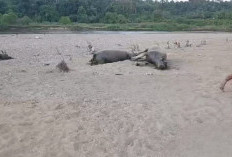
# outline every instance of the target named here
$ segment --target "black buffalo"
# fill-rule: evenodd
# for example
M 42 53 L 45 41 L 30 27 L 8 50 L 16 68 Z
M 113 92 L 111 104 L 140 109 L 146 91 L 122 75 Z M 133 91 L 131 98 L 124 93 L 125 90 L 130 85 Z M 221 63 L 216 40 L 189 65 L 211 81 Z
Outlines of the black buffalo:
M 160 70 L 167 69 L 167 55 L 165 53 L 161 53 L 157 51 L 151 51 L 147 53 L 146 57 L 146 61 L 150 63 L 155 65 L 157 68 L 158 69 L 162 69 Z
M 138 60 L 144 57 L 145 55 L 145 59 L 141 60 L 151 64 L 155 65 L 156 68 L 162 70 L 167 69 L 168 65 L 167 67 L 167 55 L 164 53 L 163 53 L 156 51 L 146 51 L 148 52 L 144 52 L 137 56 L 132 58 L 132 60 Z M 138 63 L 137 65 L 139 65 Z
M 93 56 L 91 60 L 90 59 L 90 64 L 93 65 L 109 63 L 121 61 L 132 59 L 130 58 L 136 55 L 135 54 L 127 52 L 128 51 L 112 50 L 105 50 L 103 51 L 98 52 L 100 53 L 94 54 L 93 55 Z

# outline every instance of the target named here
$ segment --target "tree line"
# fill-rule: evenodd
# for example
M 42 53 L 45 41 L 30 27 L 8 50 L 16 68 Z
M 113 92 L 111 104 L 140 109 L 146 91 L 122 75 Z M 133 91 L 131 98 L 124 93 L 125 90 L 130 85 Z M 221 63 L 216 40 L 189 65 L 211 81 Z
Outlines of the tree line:
M 232 19 L 232 2 L 205 1 L 201 0 L 189 2 L 160 1 L 146 0 L 0 0 L 0 24 L 9 24 L 7 25 L 20 24 L 25 25 L 32 22 L 36 23 L 49 22 L 59 22 L 63 24 L 70 24 L 71 22 L 84 23 L 135 23 L 152 22 L 170 20 L 197 19 Z

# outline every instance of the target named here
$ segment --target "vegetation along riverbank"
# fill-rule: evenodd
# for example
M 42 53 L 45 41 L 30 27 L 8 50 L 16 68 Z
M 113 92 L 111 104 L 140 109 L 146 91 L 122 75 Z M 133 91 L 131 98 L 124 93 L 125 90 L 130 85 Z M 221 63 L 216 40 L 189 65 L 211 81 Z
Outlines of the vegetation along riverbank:
M 201 31 L 232 31 L 232 2 L 192 1 L 186 2 L 162 1 L 158 2 L 149 0 L 144 1 L 140 0 L 123 1 L 107 0 L 48 0 L 50 1 L 44 0 L 0 0 L 0 28 L 1 32 L 13 30 L 27 30 L 25 31 L 36 30 L 65 29 L 72 30 L 109 30 L 117 31 L 121 30 L 126 31 Z

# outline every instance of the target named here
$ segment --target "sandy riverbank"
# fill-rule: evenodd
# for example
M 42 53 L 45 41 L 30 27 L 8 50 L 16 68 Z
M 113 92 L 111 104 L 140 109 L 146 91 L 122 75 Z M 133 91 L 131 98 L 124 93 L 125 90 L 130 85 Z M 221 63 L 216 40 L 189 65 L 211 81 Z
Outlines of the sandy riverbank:
M 227 75 L 232 73 L 232 35 L 225 33 L 187 33 L 153 34 L 122 34 L 39 34 L 0 35 L 0 49 L 5 50 L 16 59 L 5 61 L 0 61 L 0 157 L 92 157 L 127 157 L 141 156 L 146 157 L 162 156 L 167 157 L 229 157 L 232 153 L 232 83 L 228 84 L 223 94 L 219 89 L 220 84 Z M 159 46 L 161 50 L 167 53 L 170 64 L 170 69 L 166 71 L 160 71 L 150 67 L 137 67 L 130 61 L 94 66 L 89 66 L 87 63 L 91 57 L 86 50 L 87 45 L 86 41 L 90 41 L 98 49 L 115 49 L 128 50 L 132 44 L 139 44 L 141 49 L 155 46 Z M 56 50 L 60 52 L 72 71 L 64 74 L 54 70 L 57 63 L 63 59 Z M 192 47 L 174 48 L 172 44 L 170 49 L 165 49 L 167 41 L 179 41 L 184 45 L 186 40 L 190 40 Z M 201 40 L 206 40 L 208 44 L 197 47 Z

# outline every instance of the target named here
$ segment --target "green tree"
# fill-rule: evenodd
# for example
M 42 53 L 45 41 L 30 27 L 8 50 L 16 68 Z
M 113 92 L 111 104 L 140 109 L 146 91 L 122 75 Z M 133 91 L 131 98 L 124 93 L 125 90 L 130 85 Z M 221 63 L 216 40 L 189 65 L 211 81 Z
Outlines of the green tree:
M 77 22 L 78 18 L 78 16 L 74 14 L 70 15 L 69 16 L 70 20 L 73 22 Z
M 54 22 L 58 21 L 59 15 L 58 17 L 58 12 L 57 12 L 55 7 L 53 6 L 44 5 L 40 7 L 40 14 L 42 21 L 45 21 Z
M 104 22 L 107 23 L 117 23 L 117 13 L 107 12 L 104 18 Z
M 104 21 L 106 23 L 122 23 L 120 24 L 124 23 L 127 23 L 128 21 L 124 15 L 115 13 L 107 12 L 105 16 Z
M 221 12 L 217 14 L 217 18 L 220 19 L 225 19 L 226 17 L 226 13 L 225 12 Z
M 33 21 L 27 16 L 25 16 L 19 19 L 18 20 L 17 22 L 20 24 L 24 25 L 28 25 Z
M 2 23 L 8 25 L 15 24 L 17 19 L 17 15 L 15 13 L 11 12 L 7 14 L 4 14 L 2 17 Z
M 188 22 L 192 20 L 210 19 L 214 19 L 214 24 L 222 25 L 222 24 L 226 25 L 231 23 L 232 15 L 232 2 L 220 2 L 201 0 L 189 0 L 192 2 L 182 2 L 162 0 L 161 1 L 149 0 L 0 0 L 0 13 L 5 14 L 13 12 L 20 17 L 18 21 L 21 24 L 21 17 L 27 16 L 36 22 L 40 22 L 45 21 L 55 22 L 59 21 L 60 17 L 64 16 L 68 16 L 73 22 L 94 23 L 103 22 L 108 23 L 145 22 L 149 22 L 153 21 L 157 22 L 164 21 L 175 21 L 175 19 L 181 18 L 182 22 L 178 22 L 179 24 L 188 23 L 188 25 L 194 25 L 194 23 Z M 4 15 L 4 21 L 7 21 L 6 18 L 7 15 Z M 210 25 L 210 20 L 205 21 L 209 23 Z
M 32 4 L 31 0 L 18 0 L 17 8 L 20 16 L 27 16 L 25 15 L 30 16 L 32 13 L 32 9 L 31 11 L 32 5 Z
M 62 16 L 59 21 L 59 23 L 64 24 L 64 25 L 71 24 L 72 23 L 69 17 L 65 16 Z
M 80 22 L 84 23 L 88 22 L 88 18 L 85 8 L 82 6 L 81 5 L 78 9 L 77 16 L 77 21 Z
M 60 1 L 57 5 L 56 3 L 56 8 L 59 13 L 60 16 L 68 16 L 74 14 L 76 14 L 78 10 L 79 5 L 79 1 L 75 0 L 70 0 L 66 1 Z
M 0 12 L 0 26 L 2 23 L 2 14 Z
M 5 14 L 7 12 L 8 8 L 7 3 L 4 1 L 0 1 L 0 12 L 1 14 Z
M 125 23 L 129 22 L 128 21 L 124 15 L 119 14 L 117 17 L 117 23 L 121 23 L 121 24 Z
M 162 11 L 160 10 L 155 10 L 153 13 L 153 20 L 156 21 L 161 21 L 163 18 Z

